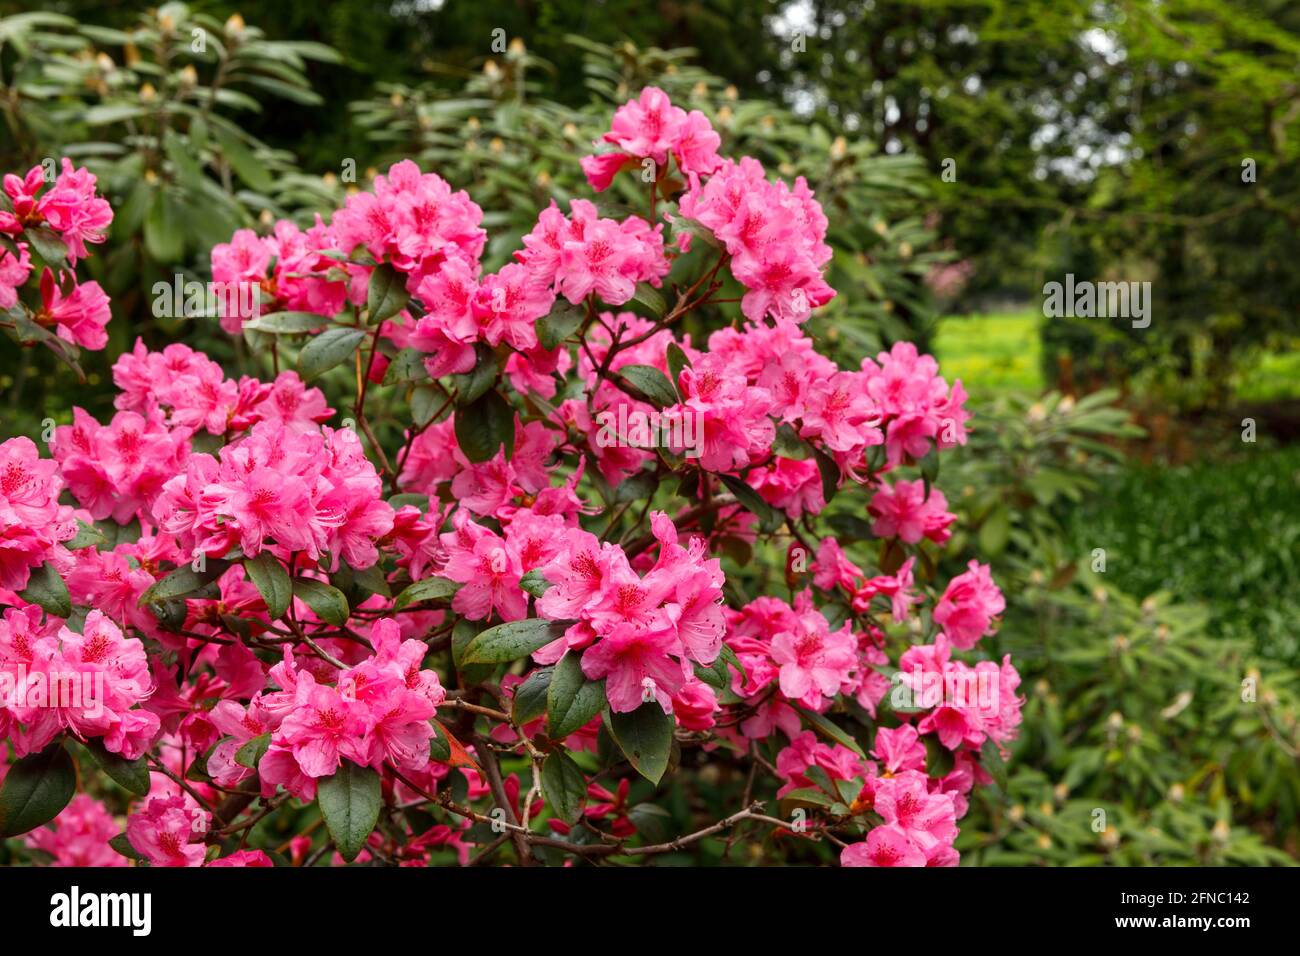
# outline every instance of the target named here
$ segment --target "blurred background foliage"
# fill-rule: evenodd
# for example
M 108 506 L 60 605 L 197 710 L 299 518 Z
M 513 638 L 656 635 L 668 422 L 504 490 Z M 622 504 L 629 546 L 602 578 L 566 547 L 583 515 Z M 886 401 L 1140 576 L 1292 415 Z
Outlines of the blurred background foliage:
M 1014 655 L 1028 703 L 1007 779 L 979 791 L 959 841 L 967 864 L 1264 864 L 1300 858 L 1297 693 L 1300 527 L 1300 413 L 1300 78 L 1300 6 L 1281 0 L 796 0 L 520 0 L 506 5 L 440 0 L 147 3 L 51 0 L 40 5 L 0 0 L 0 170 L 21 172 L 48 156 L 67 155 L 96 172 L 117 213 L 111 237 L 85 265 L 114 297 L 109 349 L 85 356 L 85 383 L 44 353 L 6 347 L 0 355 L 0 435 L 39 434 L 43 418 L 69 421 L 73 404 L 111 416 L 111 361 L 139 335 L 154 347 L 179 340 L 212 353 L 230 370 L 265 375 L 261 360 L 208 321 L 156 316 L 149 305 L 154 281 L 208 277 L 208 250 L 240 226 L 266 231 L 278 216 L 308 224 L 397 158 L 413 157 L 485 208 L 490 268 L 505 261 L 544 204 L 589 194 L 577 165 L 618 105 L 650 82 L 711 117 L 727 153 L 757 155 L 773 176 L 806 176 L 830 216 L 835 300 L 810 325 L 825 350 L 847 365 L 900 338 L 935 350 L 948 377 L 962 377 L 977 406 L 970 447 L 945 461 L 937 482 L 962 520 L 950 547 L 929 552 L 925 572 L 938 580 L 962 570 L 955 556 L 975 548 L 1009 596 L 1004 622 L 985 652 Z M 1152 324 L 1041 317 L 1042 285 L 1069 273 L 1080 279 L 1153 282 Z M 675 776 L 661 805 L 637 824 L 676 833 L 703 804 L 717 817 L 733 810 L 745 781 L 703 760 L 698 777 Z M 710 841 L 662 863 L 803 859 L 796 850 Z M 737 588 L 782 591 L 784 554 L 725 558 Z M 693 317 L 696 339 L 735 317 L 721 309 Z M 600 201 L 636 205 L 643 200 L 621 182 Z M 838 515 L 852 553 L 865 547 L 849 534 L 863 515 Z M 1242 441 L 1245 420 L 1257 424 L 1257 441 Z

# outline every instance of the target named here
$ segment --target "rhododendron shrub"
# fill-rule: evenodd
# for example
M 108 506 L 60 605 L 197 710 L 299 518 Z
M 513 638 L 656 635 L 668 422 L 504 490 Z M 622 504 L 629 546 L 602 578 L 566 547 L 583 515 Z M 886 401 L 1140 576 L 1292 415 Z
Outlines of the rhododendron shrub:
M 945 572 L 941 550 L 956 519 L 934 482 L 942 452 L 967 441 L 965 392 L 908 343 L 842 368 L 821 354 L 800 325 L 836 293 L 825 281 L 827 218 L 805 181 L 774 181 L 755 159 L 724 157 L 709 123 L 651 87 L 616 112 L 604 145 L 581 165 L 596 193 L 618 176 L 642 177 L 645 210 L 614 209 L 582 197 L 543 209 L 509 265 L 484 272 L 485 212 L 436 174 L 401 161 L 307 230 L 283 221 L 264 235 L 243 229 L 211 252 L 214 282 L 257 287 L 257 310 L 225 310 L 220 324 L 266 361 L 266 377 L 236 376 L 186 345 L 136 346 L 113 364 L 117 414 L 102 422 L 81 410 L 48 437 L 49 455 L 22 436 L 0 445 L 0 674 L 6 691 L 0 717 L 14 757 L 0 794 L 0 829 L 55 864 L 227 865 L 632 860 L 745 838 L 775 859 L 837 860 L 845 865 L 949 865 L 971 788 L 990 782 L 1021 719 L 1015 667 L 980 654 L 1005 604 L 985 565 Z M 7 180 L 10 289 L 23 285 L 31 230 L 60 236 L 70 268 L 110 218 L 85 177 L 69 167 L 47 194 L 33 177 Z M 32 320 L 93 348 L 103 324 L 54 305 Z M 666 834 L 657 801 L 670 785 L 694 793 L 689 828 Z M 735 805 L 708 814 L 704 780 L 737 780 Z M 704 309 L 726 323 L 694 342 L 681 323 Z M 49 273 L 64 306 L 83 288 Z M 76 796 L 73 758 L 90 757 Z

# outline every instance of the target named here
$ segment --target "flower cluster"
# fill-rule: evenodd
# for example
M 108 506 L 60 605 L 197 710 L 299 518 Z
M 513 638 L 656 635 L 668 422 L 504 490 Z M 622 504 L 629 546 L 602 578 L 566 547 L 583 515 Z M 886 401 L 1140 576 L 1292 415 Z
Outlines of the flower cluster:
M 724 578 L 718 559 L 707 558 L 705 541 L 695 537 L 686 548 L 679 543 L 677 530 L 666 515 L 658 511 L 649 518 L 659 551 L 657 559 L 642 575 L 635 571 L 623 550 L 579 529 L 569 530 L 555 556 L 542 567 L 542 573 L 552 585 L 538 602 L 539 613 L 554 620 L 574 620 L 562 638 L 533 655 L 540 663 L 553 663 L 567 651 L 586 648 L 582 656 L 583 672 L 593 680 L 604 679 L 607 699 L 613 712 L 629 712 L 653 698 L 666 713 L 673 712 L 673 697 L 689 684 L 693 690 L 685 705 L 691 710 L 708 709 L 708 702 L 699 698 L 709 690 L 691 681 L 690 660 L 708 666 L 718 657 L 725 625 L 719 603 Z
M 2 181 L 7 202 L 0 206 L 0 235 L 10 237 L 0 244 L 0 309 L 13 309 L 19 302 L 19 291 L 33 272 L 31 253 L 33 245 L 43 258 L 58 256 L 39 273 L 39 302 L 30 308 L 30 321 L 57 334 L 64 341 L 92 349 L 102 349 L 108 340 L 105 328 L 111 317 L 108 297 L 95 280 L 78 284 L 72 268 L 89 254 L 85 244 L 103 242 L 114 215 L 108 202 L 96 194 L 96 176 L 63 158 L 61 171 L 48 190 L 45 166 L 34 166 L 23 179 L 8 173 Z
M 186 553 L 221 556 L 237 545 L 248 557 L 256 557 L 271 538 L 283 550 L 305 552 L 313 561 L 328 551 L 336 568 L 341 557 L 357 570 L 371 567 L 379 557 L 375 542 L 392 530 L 394 510 L 380 498 L 381 480 L 350 429 L 292 432 L 279 422 L 265 421 L 255 424 L 244 439 L 221 449 L 217 458 L 201 453 L 189 457 L 184 471 L 165 482 L 153 509 L 159 528 L 176 537 Z
M 79 739 L 102 738 L 104 748 L 129 760 L 138 759 L 153 742 L 160 724 L 157 715 L 138 707 L 152 693 L 153 685 L 143 644 L 137 639 L 124 637 L 119 627 L 97 610 L 89 611 L 79 633 L 64 625 L 42 624 L 38 607 L 30 606 L 24 609 L 9 608 L 0 622 L 0 682 L 4 691 L 0 714 L 0 729 L 12 729 L 9 735 L 19 757 L 42 750 L 65 730 Z
M 34 443 L 29 438 L 19 437 L 0 444 L 0 588 L 20 590 L 27 586 L 32 569 L 52 560 L 62 561 L 67 553 L 64 544 L 75 536 L 77 527 L 72 508 L 58 502 L 65 482 L 56 462 L 41 459 Z
M 629 165 L 637 165 L 639 160 L 651 159 L 655 166 L 655 179 L 667 164 L 670 154 L 681 172 L 689 176 L 709 175 L 722 163 L 717 153 L 721 140 L 705 115 L 698 110 L 686 111 L 673 105 L 665 92 L 655 87 L 646 87 L 637 100 L 630 101 L 615 111 L 610 131 L 603 136 L 604 141 L 616 145 L 620 151 L 583 157 L 581 165 L 591 187 L 598 192 L 608 189 L 618 171 Z
M 219 732 L 231 734 L 214 749 L 214 779 L 232 786 L 253 772 L 235 763 L 238 748 L 256 736 L 271 734 L 269 747 L 257 766 L 264 794 L 273 794 L 279 785 L 301 799 L 312 800 L 318 779 L 334 775 L 344 757 L 360 766 L 382 767 L 386 760 L 399 770 L 420 771 L 430 760 L 431 717 L 446 697 L 436 672 L 420 667 L 427 649 L 421 640 L 402 640 L 396 623 L 381 619 L 369 634 L 376 653 L 356 666 L 339 672 L 334 686 L 318 682 L 310 671 L 296 668 L 291 654 L 269 672 L 281 690 L 255 696 L 245 709 L 228 701 L 213 711 L 212 719 Z
M 102 423 L 80 408 L 48 437 L 50 460 L 26 437 L 0 444 L 1 676 L 18 691 L 0 707 L 0 726 L 22 761 L 75 742 L 117 757 L 114 777 L 140 799 L 126 810 L 130 851 L 154 866 L 255 866 L 365 860 L 407 865 L 509 852 L 522 864 L 554 850 L 571 859 L 665 852 L 674 844 L 650 845 L 642 803 L 672 766 L 733 765 L 753 789 L 804 810 L 816 840 L 790 842 L 793 852 L 824 860 L 833 841 L 846 865 L 949 865 L 968 794 L 1020 724 L 1019 675 L 979 650 L 1006 604 L 986 565 L 950 566 L 954 518 L 934 480 L 938 453 L 967 442 L 964 390 L 906 342 L 848 369 L 819 354 L 801 322 L 828 299 L 826 217 L 804 182 L 771 182 L 752 158 L 724 159 L 709 121 L 651 88 L 618 110 L 606 139 L 618 151 L 582 161 L 597 189 L 627 165 L 651 166 L 649 216 L 607 216 L 581 197 L 543 209 L 510 263 L 485 274 L 483 214 L 467 195 L 405 160 L 325 221 L 238 232 L 212 252 L 213 280 L 260 289 L 260 320 L 223 312 L 222 327 L 245 336 L 265 375 L 231 378 L 215 360 L 178 342 L 153 352 L 140 341 L 113 366 L 116 415 Z M 108 221 L 86 176 L 68 167 L 54 189 L 9 181 L 9 232 L 56 231 L 75 261 Z M 99 862 L 115 824 L 101 804 L 81 799 L 28 845 L 62 863 Z M 329 841 L 306 831 L 266 851 L 243 845 L 262 812 L 292 815 L 317 800 Z M 717 255 L 703 269 L 684 238 L 666 248 L 663 229 L 684 219 Z M 65 675 L 98 691 L 93 700 L 32 695 Z M 719 298 L 726 263 L 745 291 L 738 317 Z M 26 247 L 0 256 L 0 277 L 15 273 Z M 698 313 L 695 340 L 679 331 L 686 314 Z M 782 570 L 788 601 L 769 592 Z M 646 285 L 673 293 L 662 309 Z

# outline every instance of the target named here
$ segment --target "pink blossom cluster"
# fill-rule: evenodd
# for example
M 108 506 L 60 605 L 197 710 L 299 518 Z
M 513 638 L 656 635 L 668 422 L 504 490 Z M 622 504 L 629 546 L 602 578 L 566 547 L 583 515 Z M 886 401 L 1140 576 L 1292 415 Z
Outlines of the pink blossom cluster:
M 427 648 L 421 640 L 401 639 L 399 626 L 391 620 L 379 620 L 369 632 L 375 653 L 355 666 L 338 672 L 334 685 L 318 682 L 309 670 L 296 667 L 290 651 L 269 673 L 281 690 L 255 695 L 245 707 L 231 701 L 220 702 L 212 712 L 212 723 L 223 736 L 210 761 L 215 781 L 231 787 L 254 773 L 234 761 L 239 748 L 257 736 L 271 734 L 269 746 L 256 767 L 264 794 L 270 796 L 280 785 L 300 799 L 313 799 L 318 779 L 334 775 L 344 757 L 358 765 L 380 768 L 388 761 L 400 771 L 421 771 L 429 764 L 433 714 L 446 695 L 436 672 L 421 667 Z
M 251 558 L 273 543 L 283 552 L 304 552 L 314 560 L 329 551 L 335 566 L 341 557 L 356 569 L 369 568 L 378 558 L 376 542 L 392 529 L 393 509 L 380 498 L 381 480 L 350 429 L 291 432 L 278 422 L 258 422 L 243 440 L 224 446 L 215 457 L 198 453 L 188 459 L 184 472 L 166 481 L 153 509 L 159 528 L 176 537 L 188 553 L 221 556 L 237 546 Z
M 630 778 L 594 780 L 588 760 L 633 713 L 711 758 L 741 761 L 765 750 L 779 798 L 841 805 L 855 839 L 840 856 L 845 865 L 949 865 L 970 788 L 985 781 L 980 748 L 1005 746 L 1020 724 L 1019 677 L 1009 660 L 957 660 L 995 630 L 1006 603 L 988 568 L 973 560 L 940 591 L 935 568 L 956 518 L 932 481 L 900 476 L 935 451 L 967 443 L 965 393 L 906 342 L 846 370 L 819 353 L 799 323 L 828 299 L 826 218 L 805 183 L 770 183 L 756 161 L 722 159 L 710 123 L 651 88 L 617 111 L 606 139 L 619 151 L 583 161 L 597 189 L 625 166 L 649 161 L 667 199 L 671 162 L 686 179 L 677 213 L 714 233 L 724 249 L 675 309 L 708 300 L 724 260 L 745 288 L 744 318 L 695 342 L 675 329 L 676 313 L 652 320 L 623 307 L 665 281 L 686 248 L 665 249 L 662 222 L 606 217 L 582 198 L 543 210 L 510 264 L 484 275 L 483 211 L 439 177 L 403 161 L 307 230 L 282 221 L 265 238 L 243 229 L 211 253 L 214 280 L 257 284 L 273 311 L 309 312 L 355 330 L 374 281 L 400 282 L 411 298 L 356 347 L 357 388 L 373 386 L 371 407 L 402 392 L 382 383 L 396 349 L 414 349 L 431 378 L 490 369 L 494 451 L 468 439 L 474 406 L 449 387 L 445 418 L 416 425 L 398 404 L 376 431 L 403 444 L 387 452 L 370 429 L 333 428 L 326 393 L 285 370 L 272 381 L 230 377 L 212 358 L 178 343 L 152 352 L 140 341 L 113 366 L 116 414 L 104 424 L 79 408 L 53 435 L 47 460 L 26 437 L 0 444 L 0 599 L 0 672 L 27 691 L 38 676 L 65 672 L 104 687 L 102 707 L 17 696 L 0 708 L 0 726 L 22 758 L 68 736 L 132 761 L 151 754 L 149 787 L 126 815 L 129 846 L 154 866 L 268 866 L 270 856 L 229 842 L 212 809 L 233 791 L 307 803 L 344 765 L 378 778 L 385 808 L 421 806 L 450 816 L 431 825 L 393 818 L 337 857 L 422 866 L 436 850 L 468 862 L 484 800 L 520 821 L 510 835 L 547 830 L 550 850 L 583 827 L 614 841 L 641 838 Z M 20 235 L 42 216 L 78 256 L 97 235 L 92 181 L 66 167 L 64 187 L 7 182 Z M 82 799 L 29 843 L 61 863 L 96 862 L 115 825 L 102 805 Z M 697 444 L 678 436 L 656 446 L 598 439 L 609 417 L 666 414 L 700 425 Z M 831 496 L 857 488 L 870 498 L 852 517 L 885 547 L 813 531 Z M 723 561 L 768 560 L 784 549 L 789 598 L 746 594 L 753 577 L 726 578 Z M 548 681 L 562 674 L 599 694 L 579 726 L 554 730 Z M 559 309 L 581 342 L 543 348 L 536 323 Z M 23 591 L 42 564 L 66 586 L 71 615 L 54 596 Z M 281 850 L 296 865 L 321 859 L 329 848 L 300 833 Z M 582 776 L 568 813 L 553 790 L 555 768 Z M 526 644 L 493 647 L 501 667 L 464 656 L 503 633 Z M 352 375 L 320 379 L 336 402 Z M 533 765 L 521 773 L 496 763 L 507 754 Z M 237 333 L 245 316 L 222 315 L 224 328 Z M 870 730 L 870 752 L 846 723 Z M 351 405 L 363 427 L 366 391 Z
M 51 867 L 126 867 L 129 861 L 109 846 L 109 841 L 122 831 L 102 802 L 83 792 L 76 795 L 56 820 L 52 827 L 35 830 L 26 836 L 24 841 L 28 847 L 49 855 L 52 859 Z
M 56 462 L 41 459 L 34 443 L 26 437 L 17 437 L 0 444 L 0 588 L 21 590 L 27 586 L 31 570 L 49 561 L 61 562 L 67 554 L 64 544 L 76 535 L 77 526 L 72 507 L 58 503 L 65 482 Z
M 716 152 L 722 141 L 706 116 L 698 110 L 688 112 L 672 104 L 666 93 L 657 87 L 646 87 L 637 99 L 628 101 L 615 112 L 610 131 L 603 135 L 603 140 L 618 147 L 618 151 L 583 157 L 580 163 L 590 185 L 597 193 L 607 189 L 620 169 L 649 158 L 655 165 L 655 179 L 659 176 L 671 156 L 682 173 L 690 176 L 711 175 L 722 161 Z
M 308 388 L 293 370 L 282 371 L 271 384 L 249 376 L 228 380 L 220 366 L 205 355 L 176 342 L 155 353 L 138 340 L 131 352 L 121 354 L 113 368 L 113 381 L 120 391 L 114 406 L 152 420 L 159 417 L 172 431 L 203 432 L 219 436 L 241 432 L 261 421 L 278 422 L 291 431 L 312 430 L 333 414 L 319 388 Z
M 0 701 L 0 730 L 11 740 L 19 757 L 42 750 L 65 730 L 79 739 L 101 738 L 106 749 L 131 761 L 143 755 L 153 742 L 159 726 L 158 716 L 139 707 L 154 690 L 143 644 L 138 639 L 125 637 L 118 626 L 96 609 L 88 612 L 79 632 L 68 627 L 42 623 L 39 607 L 6 609 L 0 624 L 0 672 L 3 676 L 4 701 Z
M 703 224 L 723 243 L 729 255 L 731 273 L 748 290 L 742 299 L 741 310 L 753 322 L 769 315 L 776 319 L 804 322 L 813 310 L 830 301 L 836 293 L 826 282 L 823 273 L 833 254 L 825 239 L 828 221 L 802 176 L 797 178 L 793 189 L 782 182 L 770 183 L 760 162 L 747 156 L 738 162 L 727 160 L 704 184 L 692 187 L 680 198 L 679 214 Z
M 22 178 L 8 173 L 2 182 L 9 208 L 0 208 L 0 234 L 10 238 L 0 245 L 0 310 L 13 308 L 19 301 L 19 291 L 32 273 L 31 241 L 25 237 L 29 230 L 49 229 L 66 250 L 67 268 L 55 271 L 46 266 L 39 278 L 39 302 L 31 311 L 31 321 L 53 330 L 62 340 L 91 349 L 102 349 L 108 340 L 105 328 L 111 317 L 108 297 L 96 281 L 77 282 L 73 269 L 78 261 L 89 256 L 86 244 L 103 242 L 114 215 L 108 202 L 96 194 L 97 178 L 83 168 L 76 168 L 64 157 L 61 172 L 47 190 L 44 166 L 35 166 Z
M 533 654 L 538 663 L 553 663 L 566 653 L 582 649 L 581 668 L 590 679 L 605 679 L 606 696 L 614 712 L 628 712 L 653 699 L 668 713 L 673 713 L 674 697 L 691 685 L 685 704 L 689 711 L 711 710 L 701 696 L 709 691 L 704 685 L 695 686 L 690 661 L 708 665 L 718 658 L 725 624 L 720 604 L 724 578 L 718 558 L 708 558 L 704 539 L 694 538 L 683 548 L 673 522 L 662 512 L 653 512 L 649 518 L 659 551 L 657 560 L 641 574 L 632 565 L 623 549 L 579 529 L 568 529 L 554 555 L 540 569 L 552 586 L 538 601 L 538 613 L 553 620 L 572 621 L 563 637 Z

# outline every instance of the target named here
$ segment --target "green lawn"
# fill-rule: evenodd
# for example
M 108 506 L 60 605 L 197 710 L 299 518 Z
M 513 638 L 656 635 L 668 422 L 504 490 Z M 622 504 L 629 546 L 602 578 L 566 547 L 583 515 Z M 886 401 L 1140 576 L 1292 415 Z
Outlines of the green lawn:
M 934 350 L 944 376 L 950 381 L 960 378 L 968 393 L 979 400 L 1008 392 L 1040 392 L 1044 386 L 1041 374 L 1039 328 L 1042 317 L 1040 311 L 1028 309 L 1015 312 L 950 316 L 941 320 L 934 342 Z M 1300 351 L 1265 354 L 1256 364 L 1242 370 L 1238 377 L 1236 396 L 1245 403 L 1300 398 Z
M 1011 391 L 1039 392 L 1043 386 L 1040 370 L 1039 312 L 1026 310 L 1020 312 L 948 317 L 942 320 L 935 338 L 935 350 L 942 373 L 948 380 L 961 379 L 968 393 L 978 400 Z

